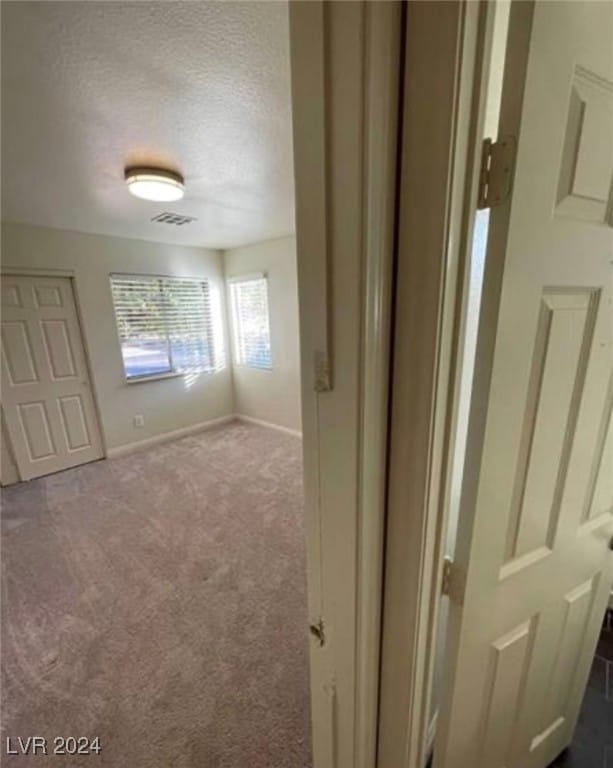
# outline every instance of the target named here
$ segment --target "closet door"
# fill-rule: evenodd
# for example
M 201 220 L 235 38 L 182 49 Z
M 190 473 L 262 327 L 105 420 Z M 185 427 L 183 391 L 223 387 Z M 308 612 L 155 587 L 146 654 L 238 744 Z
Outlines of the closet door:
M 21 480 L 26 480 L 101 458 L 104 454 L 87 368 L 71 282 L 69 278 L 17 276 L 2 276 L 2 391 L 4 416 Z

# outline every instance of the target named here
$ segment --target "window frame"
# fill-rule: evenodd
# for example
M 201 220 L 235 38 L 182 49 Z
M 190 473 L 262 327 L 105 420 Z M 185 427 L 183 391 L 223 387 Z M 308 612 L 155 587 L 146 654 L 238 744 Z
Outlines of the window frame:
M 230 327 L 232 339 L 232 359 L 235 366 L 256 371 L 271 372 L 275 367 L 274 363 L 273 342 L 270 305 L 269 277 L 267 272 L 255 272 L 234 275 L 227 278 Z M 268 339 L 270 351 L 268 365 L 254 365 L 247 362 L 241 362 L 240 347 L 238 336 L 238 308 L 233 287 L 240 283 L 254 282 L 264 280 L 266 291 L 266 296 Z
M 208 293 L 208 306 L 210 315 L 206 324 L 207 332 L 206 336 L 209 347 L 212 351 L 213 364 L 209 367 L 198 371 L 199 374 L 211 375 L 217 371 L 217 354 L 213 324 L 213 311 L 211 299 L 211 281 L 208 276 L 196 277 L 192 276 L 160 274 L 156 273 L 112 272 L 108 274 L 114 323 L 122 366 L 124 382 L 129 385 L 167 379 L 184 377 L 194 372 L 189 370 L 181 371 L 173 367 L 172 355 L 170 351 L 168 356 L 170 370 L 162 370 L 155 372 L 129 376 L 127 372 L 123 351 L 122 337 L 118 322 L 117 310 L 113 288 L 113 282 L 115 278 L 129 278 L 139 281 L 156 280 L 161 293 L 162 281 L 191 282 L 206 286 Z M 165 321 L 166 340 L 170 350 L 170 340 L 167 321 Z

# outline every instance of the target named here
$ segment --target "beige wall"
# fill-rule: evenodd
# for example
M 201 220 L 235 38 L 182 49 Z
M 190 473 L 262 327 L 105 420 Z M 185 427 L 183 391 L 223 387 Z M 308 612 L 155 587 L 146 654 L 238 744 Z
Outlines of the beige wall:
M 109 450 L 233 413 L 232 379 L 225 314 L 225 292 L 222 257 L 220 252 L 203 249 L 71 232 L 26 225 L 4 223 L 2 227 L 2 267 L 70 271 L 74 277 L 86 345 L 94 375 L 93 384 L 101 417 L 104 442 Z M 124 378 L 122 360 L 115 322 L 109 278 L 111 272 L 172 275 L 209 278 L 213 296 L 218 298 L 218 311 L 225 341 L 226 367 L 218 373 L 201 375 L 190 379 L 182 377 L 127 384 Z M 133 423 L 134 414 L 142 414 L 145 419 L 145 428 L 136 428 Z
M 237 413 L 301 432 L 300 368 L 299 326 L 295 237 L 285 237 L 225 251 L 224 256 L 226 278 L 255 273 L 266 273 L 268 277 L 269 305 L 271 333 L 272 370 L 263 370 L 237 366 L 233 367 L 235 401 L 235 409 Z

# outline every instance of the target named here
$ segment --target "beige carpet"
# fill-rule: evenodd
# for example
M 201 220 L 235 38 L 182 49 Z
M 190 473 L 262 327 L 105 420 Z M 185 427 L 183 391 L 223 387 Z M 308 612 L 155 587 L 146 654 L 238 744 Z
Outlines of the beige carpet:
M 256 426 L 235 423 L 120 459 L 97 462 L 2 491 L 2 676 L 3 735 L 1 764 L 9 766 L 80 766 L 124 768 L 296 768 L 311 766 L 300 442 L 295 438 Z M 101 754 L 84 757 L 5 757 L 5 738 L 30 735 L 100 737 Z

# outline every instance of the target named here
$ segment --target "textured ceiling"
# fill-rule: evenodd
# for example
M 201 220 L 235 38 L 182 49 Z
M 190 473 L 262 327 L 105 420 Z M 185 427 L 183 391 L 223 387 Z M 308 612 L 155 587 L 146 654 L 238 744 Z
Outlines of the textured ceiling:
M 294 229 L 288 13 L 286 2 L 2 2 L 2 219 L 81 231 L 177 243 L 222 248 L 293 233 Z M 122 179 L 125 165 L 165 164 L 184 173 L 187 196 L 177 203 L 151 203 L 131 198 Z M 196 217 L 196 222 L 180 227 L 150 222 L 151 217 L 165 210 Z

